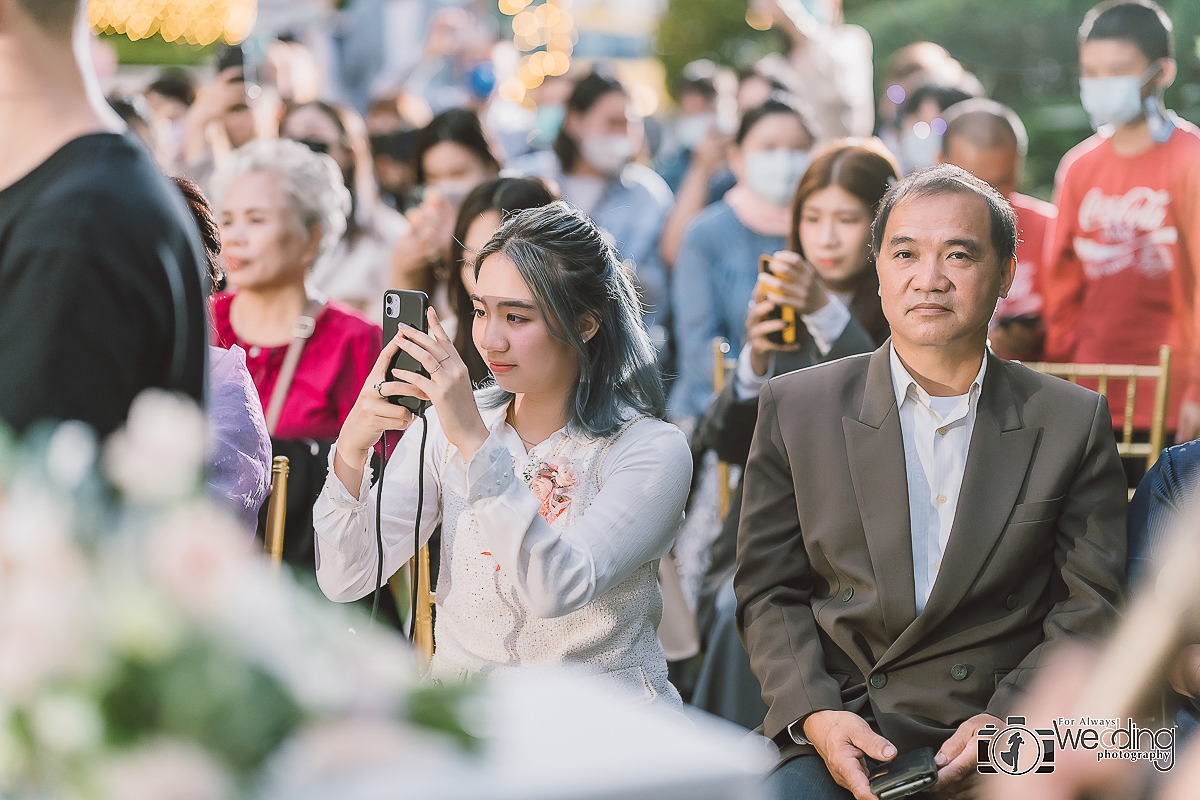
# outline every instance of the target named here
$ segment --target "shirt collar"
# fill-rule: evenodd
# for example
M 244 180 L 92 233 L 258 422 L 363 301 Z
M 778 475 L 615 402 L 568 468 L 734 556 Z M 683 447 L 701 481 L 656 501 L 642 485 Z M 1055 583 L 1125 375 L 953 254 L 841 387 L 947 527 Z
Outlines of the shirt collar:
M 917 399 L 924 404 L 929 405 L 929 396 L 925 391 L 915 380 L 907 370 L 900 359 L 893 344 L 889 344 L 889 351 L 892 380 L 897 406 L 902 406 L 908 396 L 911 389 Z M 980 394 L 986 370 L 988 358 L 985 350 L 980 368 L 968 392 L 972 400 Z

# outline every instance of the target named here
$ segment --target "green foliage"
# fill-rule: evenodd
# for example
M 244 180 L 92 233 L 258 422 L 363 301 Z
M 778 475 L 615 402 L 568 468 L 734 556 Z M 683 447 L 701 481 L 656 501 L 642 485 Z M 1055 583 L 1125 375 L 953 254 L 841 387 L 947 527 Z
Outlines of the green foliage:
M 196 640 L 160 663 L 127 660 L 119 666 L 119 675 L 101 701 L 111 743 L 119 747 L 129 747 L 144 738 L 162 734 L 196 742 L 243 774 L 251 774 L 302 720 L 302 712 L 275 678 L 234 654 L 205 641 Z
M 464 720 L 471 719 L 470 702 L 482 691 L 482 683 L 478 681 L 467 681 L 460 683 L 423 683 L 411 691 L 408 700 L 406 718 L 413 725 L 447 735 L 454 740 L 467 752 L 478 752 L 483 742 Z
M 207 46 L 193 45 L 181 42 L 167 42 L 159 34 L 135 41 L 122 34 L 103 34 L 98 38 L 114 47 L 117 53 L 118 63 L 125 65 L 162 65 L 195 66 L 202 64 L 219 45 L 215 43 Z
M 777 48 L 778 40 L 775 33 L 755 31 L 745 21 L 747 6 L 746 0 L 668 0 L 666 10 L 660 19 L 656 35 L 656 52 L 665 69 L 667 85 L 672 91 L 686 64 L 696 59 L 707 58 L 717 63 L 735 67 L 750 63 Z

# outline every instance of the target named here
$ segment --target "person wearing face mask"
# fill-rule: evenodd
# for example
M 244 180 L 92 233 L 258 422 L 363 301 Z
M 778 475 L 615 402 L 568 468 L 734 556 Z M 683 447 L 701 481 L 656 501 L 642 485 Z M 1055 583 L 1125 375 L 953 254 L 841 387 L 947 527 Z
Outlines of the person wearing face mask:
M 674 199 L 665 181 L 650 168 L 633 160 L 640 147 L 642 135 L 641 122 L 634 117 L 625 88 L 617 79 L 594 71 L 577 80 L 567 100 L 565 115 L 552 151 L 531 153 L 510 161 L 506 167 L 512 174 L 542 178 L 558 186 L 565 200 L 591 217 L 615 245 L 622 261 L 630 265 L 646 311 L 643 318 L 660 351 L 665 344 L 669 307 L 667 274 L 659 255 L 659 242 L 664 219 Z
M 280 124 L 280 137 L 298 141 L 318 153 L 329 154 L 338 165 L 351 198 L 351 211 L 347 219 L 346 230 L 334 249 L 316 263 L 308 277 L 309 286 L 327 296 L 363 311 L 371 319 L 380 319 L 382 312 L 382 294 L 388 287 L 388 266 L 395 243 L 408 232 L 409 226 L 404 217 L 380 200 L 364 121 L 350 108 L 317 101 L 290 107 Z
M 414 146 L 413 159 L 417 182 L 424 190 L 421 204 L 406 215 L 412 227 L 411 232 L 397 243 L 392 255 L 391 272 L 392 288 L 423 290 L 448 319 L 453 316 L 446 293 L 446 280 L 449 274 L 451 238 L 458 209 L 467 195 L 478 185 L 499 175 L 500 163 L 476 113 L 467 109 L 452 109 L 436 115 L 429 124 L 418 133 Z
M 1098 4 L 1087 14 L 1080 29 L 1081 100 L 1098 132 L 1066 154 L 1059 168 L 1057 184 L 1058 217 L 1047 255 L 1044 288 L 1047 359 L 1086 363 L 1157 363 L 1161 344 L 1173 346 L 1173 362 L 1168 427 L 1180 442 L 1200 437 L 1200 348 L 1198 342 L 1200 239 L 1200 129 L 1164 109 L 1161 96 L 1176 76 L 1170 20 L 1159 6 L 1148 0 Z M 1141 430 L 1149 429 L 1151 406 L 1143 403 L 1133 422 Z M 1124 422 L 1120 403 L 1115 403 L 1114 424 L 1120 428 Z M 1123 396 L 1124 385 L 1111 387 Z
M 893 155 L 875 138 L 856 143 L 838 142 L 821 151 L 805 174 L 793 199 L 787 250 L 774 254 L 771 274 L 760 274 L 754 290 L 754 300 L 745 316 L 746 341 L 739 354 L 736 376 L 706 411 L 693 437 L 693 450 L 714 450 L 724 462 L 744 467 L 758 416 L 759 393 L 769 378 L 871 350 L 888 338 L 889 328 L 880 303 L 878 280 L 870 256 L 871 223 L 886 191 L 899 175 Z M 702 579 L 697 600 L 697 621 L 704 640 L 706 653 L 691 702 L 704 710 L 751 729 L 761 724 L 767 709 L 735 628 L 733 578 L 742 489 L 740 482 L 731 496 L 730 509 L 709 549 L 708 569 Z M 782 327 L 782 322 L 771 317 L 778 301 L 793 308 L 803 322 L 796 345 L 777 345 L 767 337 Z
M 738 183 L 721 199 L 697 215 L 686 229 L 675 266 L 672 301 L 678 357 L 678 377 L 671 391 L 670 408 L 675 419 L 692 419 L 704 412 L 712 398 L 712 338 L 724 336 L 735 349 L 741 346 L 743 322 L 757 278 L 759 255 L 784 249 L 790 222 L 789 203 L 808 166 L 813 137 L 800 113 L 780 96 L 746 113 L 727 156 Z
M 937 163 L 946 126 L 943 114 L 952 105 L 970 99 L 973 95 L 963 89 L 926 83 L 909 94 L 899 109 L 896 122 L 897 157 L 904 176 L 918 169 L 930 167 Z
M 733 75 L 706 59 L 687 64 L 676 86 L 675 93 L 678 114 L 671 128 L 669 141 L 661 150 L 655 161 L 655 169 L 677 195 L 693 159 L 693 155 L 709 135 L 720 128 L 719 122 L 726 116 L 734 120 Z M 719 111 L 729 112 L 723 116 Z

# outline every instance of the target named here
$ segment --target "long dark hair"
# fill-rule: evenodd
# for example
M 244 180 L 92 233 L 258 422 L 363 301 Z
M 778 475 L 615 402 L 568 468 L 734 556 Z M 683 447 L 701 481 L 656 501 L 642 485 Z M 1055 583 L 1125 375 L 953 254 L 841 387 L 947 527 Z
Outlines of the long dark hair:
M 497 178 L 478 185 L 466 196 L 459 210 L 449 251 L 451 267 L 449 271 L 447 287 L 450 302 L 459 323 L 453 343 L 467 365 L 472 382 L 480 386 L 490 375 L 486 363 L 474 344 L 472 335 L 473 303 L 462 279 L 462 268 L 464 264 L 464 245 L 469 227 L 481 214 L 497 211 L 502 221 L 516 212 L 550 204 L 556 199 L 540 180 L 533 178 Z
M 467 109 L 456 108 L 445 111 L 435 116 L 427 126 L 419 131 L 414 142 L 412 164 L 418 184 L 424 185 L 427 181 L 423 160 L 426 153 L 436 145 L 445 142 L 452 142 L 469 150 L 486 167 L 497 173 L 500 171 L 500 164 L 482 128 L 479 118 L 474 112 Z
M 788 241 L 788 249 L 804 256 L 799 230 L 804 203 L 814 194 L 830 186 L 836 185 L 855 197 L 866 206 L 870 218 L 874 218 L 887 191 L 898 179 L 899 169 L 892 154 L 875 138 L 852 143 L 845 141 L 832 144 L 817 155 L 802 178 L 792 202 L 792 218 Z M 891 333 L 882 311 L 877 274 L 868 256 L 868 261 L 855 282 L 849 309 L 854 317 L 878 345 L 883 343 Z
M 642 323 L 642 310 L 630 275 L 595 223 L 582 212 L 559 200 L 552 204 L 516 213 L 500 228 L 476 258 L 475 278 L 486 259 L 501 252 L 515 265 L 532 294 L 553 336 L 574 350 L 581 370 L 574 394 L 571 428 L 595 439 L 614 434 L 633 412 L 661 418 L 665 415 L 666 398 L 655 349 Z M 495 385 L 481 397 L 485 408 L 498 408 L 513 396 Z M 576 324 L 591 315 L 599 323 L 595 335 L 585 342 Z
M 614 92 L 627 96 L 624 86 L 616 79 L 597 72 L 592 72 L 577 81 L 565 104 L 565 113 L 585 114 L 603 97 Z M 560 128 L 553 147 L 564 173 L 570 173 L 582 156 L 579 143 L 568 133 L 565 125 Z

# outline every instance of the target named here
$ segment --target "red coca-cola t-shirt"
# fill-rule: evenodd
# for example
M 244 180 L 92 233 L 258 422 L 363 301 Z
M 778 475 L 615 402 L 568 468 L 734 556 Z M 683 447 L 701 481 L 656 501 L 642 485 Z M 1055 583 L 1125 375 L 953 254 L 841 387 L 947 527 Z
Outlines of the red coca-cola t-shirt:
M 1173 429 L 1181 400 L 1200 401 L 1200 365 L 1197 361 L 1197 267 L 1200 263 L 1200 129 L 1182 119 L 1168 141 L 1132 158 L 1116 154 L 1108 138 L 1095 135 L 1071 150 L 1060 165 L 1057 182 L 1059 215 L 1048 248 L 1042 284 L 1047 332 L 1046 351 L 1048 360 L 1088 363 L 1157 364 L 1162 344 L 1173 347 L 1172 393 L 1169 428 Z M 1146 381 L 1137 387 L 1141 398 L 1134 421 L 1139 428 L 1149 427 L 1153 386 Z M 1111 385 L 1110 400 L 1115 424 L 1122 425 L 1124 386 Z

